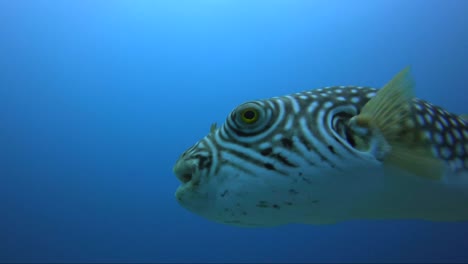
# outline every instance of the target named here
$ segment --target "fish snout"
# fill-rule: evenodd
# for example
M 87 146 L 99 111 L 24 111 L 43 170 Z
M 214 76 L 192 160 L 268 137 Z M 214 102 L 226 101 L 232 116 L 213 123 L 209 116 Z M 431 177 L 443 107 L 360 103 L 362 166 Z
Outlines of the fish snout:
M 173 173 L 175 174 L 177 178 L 182 184 L 186 184 L 190 182 L 192 182 L 196 180 L 198 181 L 198 179 L 196 179 L 197 173 L 197 164 L 198 162 L 194 159 L 187 159 L 187 158 L 183 156 L 177 161 L 173 169 Z

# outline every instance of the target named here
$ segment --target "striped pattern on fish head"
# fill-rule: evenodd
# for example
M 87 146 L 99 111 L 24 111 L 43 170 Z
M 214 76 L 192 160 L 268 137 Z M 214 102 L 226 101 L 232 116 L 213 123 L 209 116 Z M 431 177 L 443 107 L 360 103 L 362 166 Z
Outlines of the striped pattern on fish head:
M 332 187 L 334 192 L 341 192 L 346 197 L 347 192 L 359 192 L 356 179 L 343 179 L 343 187 L 337 187 L 333 175 L 347 176 L 351 167 L 364 167 L 368 169 L 379 165 L 380 161 L 371 152 L 356 149 L 354 139 L 349 133 L 347 123 L 351 117 L 357 115 L 364 104 L 375 95 L 376 89 L 365 87 L 341 87 L 317 89 L 285 96 L 243 103 L 231 112 L 222 126 L 211 130 L 210 134 L 198 142 L 181 156 L 173 170 L 182 183 L 175 195 L 180 204 L 191 211 L 213 220 L 230 224 L 248 226 L 265 226 L 283 224 L 291 222 L 302 222 L 304 218 L 314 214 L 321 217 L 317 222 L 328 222 L 327 214 L 341 214 L 339 206 L 328 206 L 327 203 L 339 204 L 341 198 L 330 192 Z

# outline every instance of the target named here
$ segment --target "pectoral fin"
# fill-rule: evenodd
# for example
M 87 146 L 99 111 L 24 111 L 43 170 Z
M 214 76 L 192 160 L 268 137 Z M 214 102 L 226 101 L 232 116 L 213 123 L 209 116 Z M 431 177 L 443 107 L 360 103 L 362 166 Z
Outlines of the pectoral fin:
M 376 94 L 363 108 L 360 114 L 352 118 L 351 122 L 358 126 L 369 129 L 369 131 L 375 130 L 381 133 L 389 145 L 391 149 L 385 156 L 383 160 L 385 166 L 395 166 L 419 176 L 431 179 L 440 179 L 443 173 L 443 163 L 434 156 L 430 147 L 424 139 L 422 132 L 413 124 L 413 114 L 410 106 L 413 95 L 413 91 L 414 83 L 410 75 L 410 68 L 408 67 L 399 73 Z

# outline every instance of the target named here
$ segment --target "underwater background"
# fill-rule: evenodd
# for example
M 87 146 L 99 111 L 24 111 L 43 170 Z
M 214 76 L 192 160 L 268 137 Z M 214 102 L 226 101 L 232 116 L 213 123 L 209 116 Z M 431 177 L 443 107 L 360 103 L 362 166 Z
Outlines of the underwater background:
M 233 227 L 212 222 L 189 212 L 177 204 L 173 194 L 180 183 L 172 173 L 172 166 L 183 151 L 208 133 L 211 122 L 221 123 L 235 106 L 247 100 L 264 98 L 332 85 L 356 85 L 381 87 L 406 65 L 411 65 L 416 84 L 417 96 L 456 113 L 468 113 L 468 21 L 468 0 L 351 0 L 218 1 L 20 0 L 0 0 L 0 262 L 434 262 L 468 262 L 468 223 L 439 223 L 420 221 L 352 221 L 323 226 L 293 225 L 257 229 Z

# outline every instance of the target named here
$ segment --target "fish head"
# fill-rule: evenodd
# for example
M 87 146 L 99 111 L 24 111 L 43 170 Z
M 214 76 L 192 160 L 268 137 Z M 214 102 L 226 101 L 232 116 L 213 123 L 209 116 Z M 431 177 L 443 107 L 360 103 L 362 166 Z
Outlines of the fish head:
M 275 164 L 266 158 L 273 154 L 273 150 L 277 144 L 272 138 L 274 133 L 268 130 L 277 125 L 280 120 L 276 115 L 274 108 L 268 100 L 260 100 L 241 104 L 230 113 L 222 126 L 217 128 L 213 126 L 209 134 L 197 142 L 180 156 L 175 165 L 173 171 L 181 183 L 177 190 L 175 195 L 179 204 L 190 211 L 209 219 L 227 224 L 242 226 L 267 226 L 280 224 L 279 219 L 271 218 L 271 215 L 254 213 L 257 206 L 266 206 L 262 202 L 268 194 L 275 182 Z M 281 178 L 276 180 L 284 181 L 284 186 L 288 186 L 287 180 L 284 176 L 293 172 L 294 167 L 283 167 Z M 290 134 L 295 131 L 291 130 L 283 135 Z M 287 143 L 283 138 L 283 144 Z
M 227 224 L 243 226 L 271 226 L 305 221 L 317 223 L 332 222 L 341 211 L 335 206 L 327 206 L 326 203 L 345 204 L 340 202 L 347 193 L 356 191 L 358 182 L 355 178 L 351 179 L 346 171 L 347 167 L 379 162 L 371 152 L 355 149 L 346 137 L 346 122 L 359 111 L 360 104 L 365 102 L 367 94 L 375 91 L 371 89 L 349 89 L 349 93 L 356 93 L 346 101 L 331 101 L 331 93 L 344 93 L 341 88 L 322 89 L 285 96 L 247 102 L 236 107 L 228 116 L 224 124 L 217 128 L 212 127 L 210 133 L 184 152 L 177 161 L 173 172 L 182 183 L 176 192 L 176 198 L 179 204 L 190 211 L 209 219 Z M 333 195 L 341 191 L 339 196 Z M 356 100 L 359 95 L 362 100 Z M 327 215 L 334 215 L 330 219 Z

